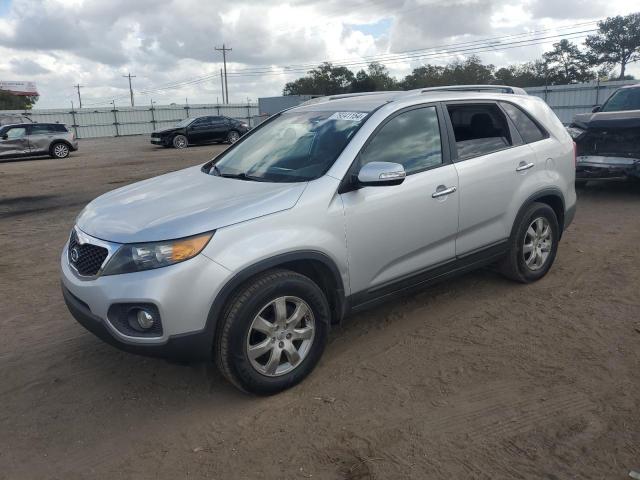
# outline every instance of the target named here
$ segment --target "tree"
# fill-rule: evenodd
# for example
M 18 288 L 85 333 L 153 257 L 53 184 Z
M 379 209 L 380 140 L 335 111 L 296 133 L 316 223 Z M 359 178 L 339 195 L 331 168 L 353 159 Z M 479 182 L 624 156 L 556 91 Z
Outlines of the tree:
M 595 79 L 595 74 L 589 69 L 590 63 L 586 55 L 581 52 L 577 45 L 565 39 L 555 43 L 552 50 L 543 54 L 543 58 L 548 71 L 548 79 L 554 84 L 579 83 Z
M 308 75 L 286 84 L 283 90 L 283 95 L 305 95 L 309 94 L 316 95 L 331 95 L 345 93 L 349 92 L 353 81 L 355 77 L 352 71 L 345 67 L 334 67 L 330 62 L 325 62 L 314 69 L 309 71 Z
M 521 88 L 545 85 L 549 74 L 548 69 L 543 60 L 536 61 L 518 65 L 511 65 L 508 67 L 503 67 L 497 70 L 494 75 L 497 84 L 516 86 Z
M 444 66 L 437 66 L 428 64 L 414 69 L 411 74 L 407 75 L 400 85 L 405 89 L 413 89 L 449 85 L 476 84 L 486 84 L 493 83 L 494 78 L 493 73 L 495 67 L 492 65 L 483 65 L 478 56 L 472 56 L 463 61 L 457 60 Z
M 407 90 L 444 85 L 442 78 L 442 74 L 445 67 L 428 64 L 414 69 L 411 74 L 407 75 L 404 80 L 400 84 L 401 88 Z
M 604 65 L 610 68 L 620 64 L 619 80 L 625 78 L 625 72 L 627 64 L 640 60 L 640 12 L 624 16 L 610 17 L 598 23 L 599 30 L 597 34 L 591 35 L 586 38 L 585 43 L 589 50 L 589 57 L 593 65 Z
M 354 80 L 352 82 L 350 90 L 354 92 L 380 91 L 397 89 L 397 83 L 395 79 L 389 75 L 387 68 L 383 65 L 377 62 L 369 64 L 367 71 L 362 69 L 356 73 Z
M 6 91 L 0 90 L 0 110 L 30 110 L 37 101 L 39 97 L 37 96 L 21 96 L 15 95 Z

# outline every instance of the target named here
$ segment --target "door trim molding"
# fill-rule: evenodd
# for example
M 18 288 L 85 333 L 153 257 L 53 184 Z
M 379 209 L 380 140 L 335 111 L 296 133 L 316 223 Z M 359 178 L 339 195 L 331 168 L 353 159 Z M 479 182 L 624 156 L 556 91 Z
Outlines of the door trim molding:
M 350 311 L 359 311 L 402 294 L 406 293 L 414 289 L 421 288 L 492 263 L 501 258 L 508 252 L 508 238 L 499 241 L 465 254 L 395 279 L 391 281 L 351 295 L 347 299 Z

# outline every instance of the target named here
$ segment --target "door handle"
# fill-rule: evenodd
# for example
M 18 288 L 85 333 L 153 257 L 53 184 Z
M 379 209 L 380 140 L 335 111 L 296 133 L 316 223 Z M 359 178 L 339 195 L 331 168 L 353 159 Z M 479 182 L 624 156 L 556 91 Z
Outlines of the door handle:
M 522 161 L 516 169 L 517 172 L 525 171 L 534 167 L 536 165 L 533 163 L 528 163 L 526 164 L 523 162 Z
M 436 198 L 448 195 L 453 193 L 457 191 L 457 189 L 455 186 L 451 187 L 448 188 L 442 185 L 437 188 L 437 191 L 432 194 L 432 198 Z

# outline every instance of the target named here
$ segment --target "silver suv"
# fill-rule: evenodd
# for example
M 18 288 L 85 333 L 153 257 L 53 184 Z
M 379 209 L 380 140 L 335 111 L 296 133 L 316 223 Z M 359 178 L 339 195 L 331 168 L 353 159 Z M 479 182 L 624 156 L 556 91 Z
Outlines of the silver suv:
M 559 120 L 542 100 L 524 95 L 483 91 L 449 91 L 445 89 L 333 97 L 279 113 L 252 131 L 212 161 L 118 189 L 93 200 L 80 214 L 61 255 L 63 294 L 69 309 L 80 323 L 106 341 L 130 352 L 184 358 L 214 358 L 225 377 L 242 390 L 263 394 L 275 393 L 296 384 L 312 371 L 323 353 L 330 327 L 350 313 L 408 291 L 487 264 L 497 263 L 507 277 L 526 284 L 542 278 L 552 266 L 562 234 L 573 218 L 576 200 L 574 143 Z
M 78 144 L 75 134 L 68 129 L 64 124 L 52 123 L 24 123 L 0 126 L 0 158 L 48 155 L 54 158 L 65 158 L 69 156 L 70 152 L 78 150 Z

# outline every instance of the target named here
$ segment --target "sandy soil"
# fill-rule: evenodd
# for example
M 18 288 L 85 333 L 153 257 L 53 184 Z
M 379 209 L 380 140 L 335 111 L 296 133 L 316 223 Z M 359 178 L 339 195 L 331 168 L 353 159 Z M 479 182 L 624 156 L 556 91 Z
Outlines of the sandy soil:
M 511 283 L 489 270 L 473 273 L 358 315 L 333 331 L 325 356 L 310 378 L 294 389 L 270 398 L 247 397 L 228 385 L 211 365 L 176 365 L 122 353 L 98 340 L 77 324 L 66 310 L 59 291 L 58 256 L 75 217 L 86 202 L 106 191 L 137 180 L 206 161 L 222 146 L 200 147 L 179 151 L 152 147 L 144 137 L 82 141 L 80 151 L 67 160 L 25 160 L 0 163 L 0 479 L 236 478 L 417 479 L 626 479 L 629 471 L 640 468 L 640 185 L 594 184 L 581 191 L 576 219 L 564 236 L 556 263 L 547 277 L 530 287 Z

